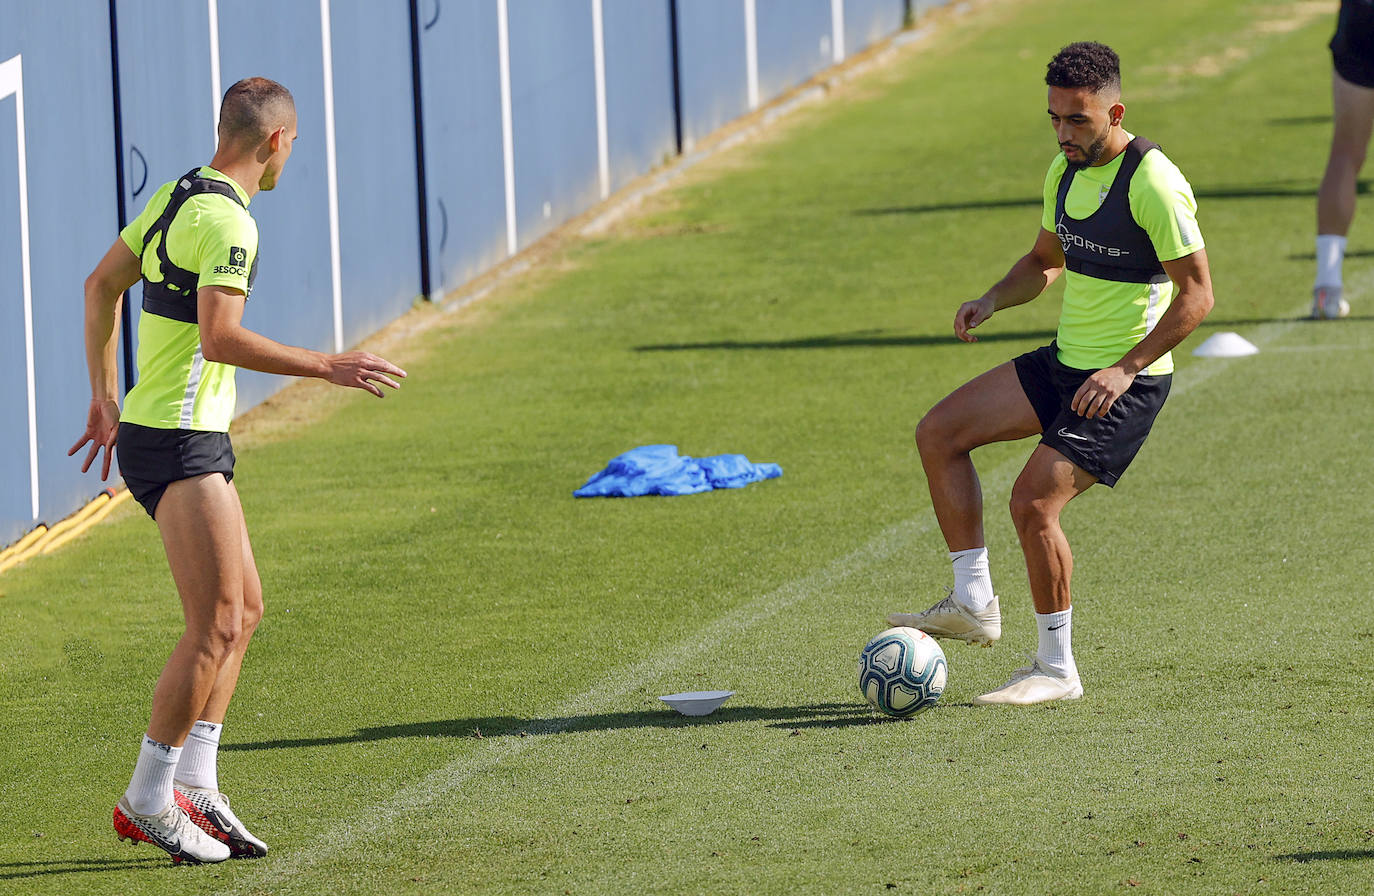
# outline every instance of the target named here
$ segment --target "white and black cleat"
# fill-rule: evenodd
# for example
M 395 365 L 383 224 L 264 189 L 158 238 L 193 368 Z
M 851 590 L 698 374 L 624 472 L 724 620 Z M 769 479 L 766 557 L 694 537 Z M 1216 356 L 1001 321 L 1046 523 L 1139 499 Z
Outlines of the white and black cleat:
M 178 784 L 174 791 L 175 801 L 186 813 L 193 824 L 228 847 L 233 858 L 252 858 L 265 857 L 269 851 L 267 845 L 251 833 L 232 811 L 227 796 L 217 790 L 193 787 Z
M 175 801 L 157 815 L 140 815 L 133 812 L 125 798 L 121 798 L 113 813 L 113 826 L 120 839 L 131 843 L 148 842 L 167 852 L 175 863 L 201 864 L 221 862 L 231 857 L 230 846 L 208 834 L 195 824 L 184 809 Z

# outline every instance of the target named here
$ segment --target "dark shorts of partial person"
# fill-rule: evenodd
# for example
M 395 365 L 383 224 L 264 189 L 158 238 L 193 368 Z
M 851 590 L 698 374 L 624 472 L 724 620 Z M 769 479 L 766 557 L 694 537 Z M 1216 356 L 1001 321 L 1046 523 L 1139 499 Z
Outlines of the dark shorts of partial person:
M 170 483 L 211 473 L 222 473 L 227 481 L 233 481 L 235 457 L 228 433 L 190 430 L 152 428 L 125 422 L 120 422 L 116 446 L 120 473 L 132 495 L 154 519 L 158 504 Z
M 1071 368 L 1059 362 L 1056 343 L 1052 343 L 1015 358 L 1014 363 L 1022 388 L 1033 406 L 1042 427 L 1042 443 L 1056 450 L 1107 486 L 1114 486 L 1139 451 L 1169 393 L 1173 375 L 1137 376 L 1128 390 L 1116 400 L 1105 417 L 1089 419 L 1078 414 L 1071 407 L 1073 397 L 1084 381 L 1096 371 Z
M 1341 78 L 1355 85 L 1367 88 L 1374 88 L 1374 4 L 1366 0 L 1348 0 L 1342 3 L 1337 23 L 1337 30 L 1330 43 L 1334 69 Z

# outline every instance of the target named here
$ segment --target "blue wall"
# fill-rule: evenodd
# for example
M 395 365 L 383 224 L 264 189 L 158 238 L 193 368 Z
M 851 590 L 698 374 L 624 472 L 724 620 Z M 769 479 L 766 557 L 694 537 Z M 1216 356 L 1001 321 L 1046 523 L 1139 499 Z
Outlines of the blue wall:
M 418 295 L 440 298 L 674 155 L 724 125 L 808 79 L 835 61 L 837 12 L 844 32 L 841 54 L 851 54 L 899 29 L 906 0 L 672 0 L 134 0 L 0 1 L 0 237 L 0 374 L 11 387 L 0 391 L 0 545 L 9 544 L 41 521 L 54 522 L 83 505 L 102 485 L 65 452 L 81 431 L 90 394 L 82 342 L 83 278 L 156 189 L 213 155 L 217 99 L 236 79 L 259 74 L 285 83 L 296 97 L 300 136 L 279 190 L 257 193 L 251 207 L 260 229 L 261 267 L 245 323 L 279 341 L 330 351 L 354 344 L 408 309 Z M 28 213 L 33 389 L 31 404 L 22 271 L 17 70 L 21 65 Z M 245 371 L 239 375 L 240 411 L 285 385 L 284 379 Z M 595 40 L 599 8 L 603 52 L 602 91 L 598 91 Z M 128 297 L 135 326 L 141 295 L 137 286 Z M 749 10 L 756 25 L 752 48 L 745 29 Z M 503 32 L 509 65 L 504 78 L 501 64 Z M 335 152 L 329 153 L 331 95 Z M 757 94 L 750 103 L 751 57 Z
M 6 204 L 0 210 L 0 244 L 5 247 L 6 263 L 0 271 L 0 296 L 6 353 L 0 360 L 7 385 L 4 409 L 0 454 L 0 542 L 10 542 L 42 519 L 58 520 L 90 498 L 99 488 L 82 478 L 65 453 L 81 430 L 90 393 L 81 339 L 84 277 L 114 240 L 117 220 L 114 160 L 111 43 L 107 4 L 91 4 L 78 16 L 43 5 L 7 0 L 0 8 L 0 64 L 21 55 L 31 280 L 35 428 L 30 430 L 22 318 L 21 263 L 16 250 L 19 240 L 16 95 L 0 98 L 0 180 Z M 33 507 L 29 439 L 37 445 L 37 513 Z
M 513 132 L 520 137 L 513 142 L 517 248 L 524 248 L 562 222 L 598 202 L 598 148 L 591 3 L 560 0 L 510 0 L 510 84 Z
M 607 50 L 605 66 L 610 191 L 614 191 L 673 156 L 676 152 L 672 81 L 670 16 L 667 3 L 646 3 L 641 0 L 605 0 L 603 30 Z
M 902 29 L 905 12 L 902 5 L 882 0 L 844 0 L 844 44 L 843 50 L 846 56 L 854 54 Z
M 758 76 L 760 94 L 765 97 L 780 94 L 804 82 L 833 63 L 832 5 L 828 0 L 756 0 Z
M 417 222 L 420 201 L 416 168 L 409 16 L 404 3 L 357 2 L 332 4 L 333 87 L 336 131 L 338 138 L 337 171 L 343 341 L 349 347 L 407 311 L 420 293 L 420 237 Z M 368 65 L 355 64 L 365 58 Z
M 449 0 L 418 0 L 421 35 L 419 61 L 422 78 L 423 122 L 430 257 L 431 289 L 436 295 L 455 288 L 507 256 L 502 129 L 502 107 L 498 38 L 497 3 L 460 3 Z

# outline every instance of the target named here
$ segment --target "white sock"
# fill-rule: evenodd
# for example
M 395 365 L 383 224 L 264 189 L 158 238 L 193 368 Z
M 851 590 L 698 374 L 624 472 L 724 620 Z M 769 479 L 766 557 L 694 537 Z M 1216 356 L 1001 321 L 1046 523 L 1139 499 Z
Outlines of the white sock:
M 1315 286 L 1342 286 L 1342 265 L 1347 242 L 1347 237 L 1330 234 L 1321 234 L 1316 237 L 1316 250 L 1317 270 Z
M 989 570 L 988 551 L 985 547 L 949 553 L 954 569 L 954 583 L 953 596 L 958 603 L 976 612 L 986 609 L 995 598 Z
M 1071 621 L 1072 607 L 1063 611 L 1046 614 L 1035 613 L 1039 634 L 1037 657 L 1041 667 L 1053 672 L 1061 677 L 1072 678 L 1078 675 L 1071 647 Z
M 145 735 L 133 775 L 125 796 L 130 808 L 138 815 L 155 815 L 166 809 L 173 799 L 173 777 L 183 748 L 163 744 Z
M 175 772 L 175 781 L 189 786 L 217 790 L 217 753 L 223 724 L 200 720 L 195 723 L 189 734 Z

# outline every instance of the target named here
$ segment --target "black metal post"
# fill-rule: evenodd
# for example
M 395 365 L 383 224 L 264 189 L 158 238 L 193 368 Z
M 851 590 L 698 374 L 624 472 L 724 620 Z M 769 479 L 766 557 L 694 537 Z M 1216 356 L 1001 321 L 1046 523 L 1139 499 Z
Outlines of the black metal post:
M 431 285 L 428 210 L 428 199 L 424 137 L 420 43 L 421 29 L 419 18 L 418 0 L 409 0 L 411 44 L 413 114 L 415 133 L 415 160 L 417 176 L 420 278 L 422 294 L 426 300 L 431 300 Z
M 678 0 L 668 0 L 670 49 L 672 84 L 672 96 L 676 151 L 678 155 L 682 155 L 684 146 L 680 67 L 678 16 Z
M 112 72 L 111 76 L 117 200 L 116 204 L 118 228 L 122 231 L 128 222 L 125 204 L 125 186 L 124 143 L 122 128 L 122 114 L 116 0 L 109 0 L 108 7 Z M 133 324 L 128 292 L 122 296 L 120 325 L 125 392 L 135 384 L 136 368 L 133 352 Z

